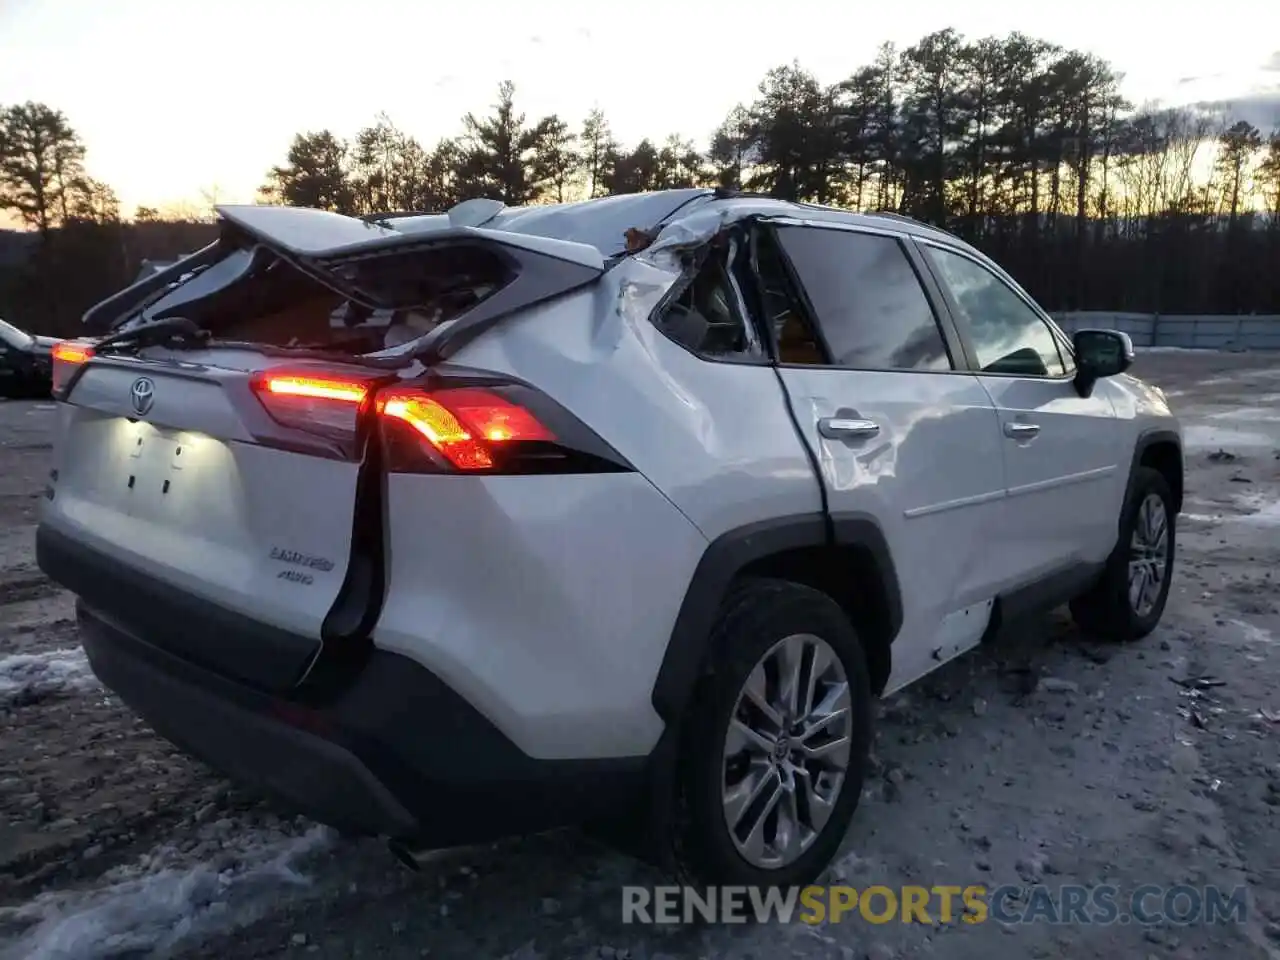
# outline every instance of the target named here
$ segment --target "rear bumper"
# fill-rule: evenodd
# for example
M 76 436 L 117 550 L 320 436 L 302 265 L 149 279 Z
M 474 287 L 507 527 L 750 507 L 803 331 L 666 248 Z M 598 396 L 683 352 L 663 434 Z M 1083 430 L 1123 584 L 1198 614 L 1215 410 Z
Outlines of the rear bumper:
M 46 575 L 79 597 L 87 607 L 109 621 L 123 625 L 130 634 L 140 637 L 184 660 L 257 689 L 279 693 L 293 689 L 319 651 L 319 640 L 270 626 L 174 587 L 130 567 L 44 522 L 37 531 L 36 546 L 37 564 Z
M 384 651 L 373 652 L 349 683 L 322 705 L 304 704 L 288 696 L 265 692 L 172 652 L 154 620 L 147 620 L 151 634 L 98 611 L 82 597 L 76 606 L 82 641 L 94 673 L 166 739 L 233 779 L 258 786 L 314 819 L 353 833 L 381 835 L 432 846 L 464 844 L 632 813 L 644 801 L 646 758 L 541 761 L 523 753 L 462 698 L 416 661 Z M 62 536 L 40 533 L 41 563 L 57 553 Z
M 81 639 L 94 673 L 166 739 L 236 780 L 259 785 L 309 815 L 339 828 L 401 836 L 414 832 L 415 819 L 408 809 L 378 780 L 353 751 L 338 740 L 306 731 L 280 718 L 279 707 L 266 696 L 206 672 L 148 646 L 94 615 L 80 602 L 77 610 Z

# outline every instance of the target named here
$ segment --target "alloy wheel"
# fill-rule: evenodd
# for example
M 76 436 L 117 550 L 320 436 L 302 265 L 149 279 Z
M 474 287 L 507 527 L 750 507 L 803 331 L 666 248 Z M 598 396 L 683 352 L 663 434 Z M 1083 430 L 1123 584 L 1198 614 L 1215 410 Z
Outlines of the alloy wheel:
M 1159 599 L 1168 569 L 1170 543 L 1167 511 L 1163 500 L 1157 493 L 1148 493 L 1138 508 L 1131 540 L 1128 573 L 1128 596 L 1131 609 L 1138 617 L 1146 617 L 1154 608 Z
M 796 861 L 821 834 L 841 794 L 851 756 L 852 718 L 849 684 L 842 662 L 828 643 L 814 634 L 797 634 L 786 637 L 767 651 L 749 674 L 732 712 L 723 752 L 722 801 L 727 828 L 740 855 L 756 868 L 778 869 Z

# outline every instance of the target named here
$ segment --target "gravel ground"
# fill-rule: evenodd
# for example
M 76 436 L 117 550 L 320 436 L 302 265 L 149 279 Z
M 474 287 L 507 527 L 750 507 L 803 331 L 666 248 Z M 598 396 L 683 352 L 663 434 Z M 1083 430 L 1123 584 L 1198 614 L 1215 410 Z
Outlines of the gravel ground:
M 964 924 L 865 923 L 642 927 L 622 924 L 620 885 L 661 883 L 656 873 L 571 831 L 435 855 L 415 874 L 401 868 L 375 842 L 342 840 L 178 755 L 94 682 L 76 645 L 70 600 L 33 565 L 32 534 L 48 460 L 52 405 L 12 401 L 0 403 L 0 958 L 236 957 L 647 958 L 1053 958 L 1280 957 L 1280 715 L 1280 590 L 1280 357 L 1154 351 L 1141 358 L 1138 371 L 1170 391 L 1187 428 L 1188 497 L 1179 530 L 1181 562 L 1163 627 L 1140 645 L 1117 647 L 1094 643 L 1059 614 L 960 659 L 882 706 L 874 774 L 831 881 L 855 885 L 1115 885 L 1122 899 L 1143 885 L 1248 888 L 1244 923 Z

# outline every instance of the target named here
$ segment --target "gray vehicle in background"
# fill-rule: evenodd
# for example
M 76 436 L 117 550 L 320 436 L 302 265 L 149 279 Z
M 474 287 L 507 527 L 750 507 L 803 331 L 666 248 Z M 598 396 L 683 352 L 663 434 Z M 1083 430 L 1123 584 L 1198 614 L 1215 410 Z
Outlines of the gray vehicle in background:
M 27 397 L 48 396 L 51 388 L 51 349 L 57 338 L 44 337 L 32 335 L 0 318 L 0 397 Z

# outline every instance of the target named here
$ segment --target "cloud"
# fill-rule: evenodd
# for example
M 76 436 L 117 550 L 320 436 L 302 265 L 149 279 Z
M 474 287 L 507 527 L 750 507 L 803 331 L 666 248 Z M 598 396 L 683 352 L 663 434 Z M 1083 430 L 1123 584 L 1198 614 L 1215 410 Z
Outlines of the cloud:
M 1258 89 L 1234 98 L 1197 102 L 1192 106 L 1211 112 L 1219 112 L 1225 114 L 1229 121 L 1245 120 L 1257 127 L 1265 135 L 1274 131 L 1280 132 L 1280 84 L 1269 88 Z
M 1217 79 L 1224 75 L 1220 73 L 1214 73 L 1216 74 L 1184 76 L 1177 81 L 1179 86 L 1186 85 L 1207 80 Z
M 1261 69 L 1270 72 L 1280 72 L 1280 50 L 1276 50 L 1263 64 Z

